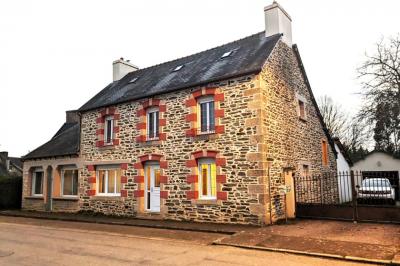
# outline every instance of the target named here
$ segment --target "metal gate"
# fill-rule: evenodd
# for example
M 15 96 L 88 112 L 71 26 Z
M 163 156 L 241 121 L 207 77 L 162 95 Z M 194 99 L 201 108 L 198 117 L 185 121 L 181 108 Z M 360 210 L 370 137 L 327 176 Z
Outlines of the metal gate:
M 300 176 L 295 176 L 296 217 L 309 218 L 321 218 L 360 221 L 370 221 L 400 223 L 400 202 L 399 173 L 386 171 L 378 172 L 363 171 L 357 172 L 352 172 L 332 173 L 325 173 L 320 175 Z

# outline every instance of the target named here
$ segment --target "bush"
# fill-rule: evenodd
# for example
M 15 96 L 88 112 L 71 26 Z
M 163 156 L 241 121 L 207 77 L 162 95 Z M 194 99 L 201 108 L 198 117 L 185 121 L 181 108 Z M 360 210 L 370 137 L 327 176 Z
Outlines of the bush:
M 22 188 L 22 177 L 0 177 L 0 209 L 17 209 L 21 208 Z

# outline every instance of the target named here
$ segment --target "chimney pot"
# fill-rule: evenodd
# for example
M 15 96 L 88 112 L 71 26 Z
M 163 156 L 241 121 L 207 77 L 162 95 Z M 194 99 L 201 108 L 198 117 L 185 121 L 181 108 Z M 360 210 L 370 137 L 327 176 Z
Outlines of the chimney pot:
M 66 111 L 66 123 L 79 123 L 80 121 L 80 119 L 78 111 L 73 110 L 71 111 Z
M 291 47 L 292 45 L 292 32 L 291 23 L 292 21 L 290 16 L 275 0 L 271 5 L 264 7 L 265 21 L 265 33 L 266 37 L 268 37 L 277 34 L 283 34 L 282 41 Z

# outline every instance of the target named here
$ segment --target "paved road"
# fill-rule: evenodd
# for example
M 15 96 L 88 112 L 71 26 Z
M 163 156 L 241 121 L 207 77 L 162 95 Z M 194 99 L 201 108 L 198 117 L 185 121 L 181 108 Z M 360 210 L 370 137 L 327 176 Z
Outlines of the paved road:
M 0 265 L 286 265 L 358 265 L 341 261 L 269 252 L 208 245 L 214 240 L 224 236 L 217 234 L 192 232 L 111 225 L 89 224 L 7 217 L 0 217 Z

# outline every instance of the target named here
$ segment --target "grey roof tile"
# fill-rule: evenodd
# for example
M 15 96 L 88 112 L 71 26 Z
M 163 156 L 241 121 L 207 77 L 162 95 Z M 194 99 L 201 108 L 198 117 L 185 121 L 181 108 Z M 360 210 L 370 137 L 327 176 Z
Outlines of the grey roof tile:
M 265 32 L 261 32 L 245 38 L 208 50 L 161 64 L 131 72 L 120 80 L 111 83 L 86 103 L 78 110 L 81 112 L 86 111 L 115 104 L 147 97 L 195 86 L 239 76 L 247 74 L 259 72 L 281 36 L 280 34 L 265 38 Z M 233 51 L 231 55 L 222 59 L 221 57 L 224 53 L 229 51 Z M 173 71 L 178 65 L 184 65 L 179 71 Z M 130 82 L 133 78 L 138 78 L 135 82 Z

